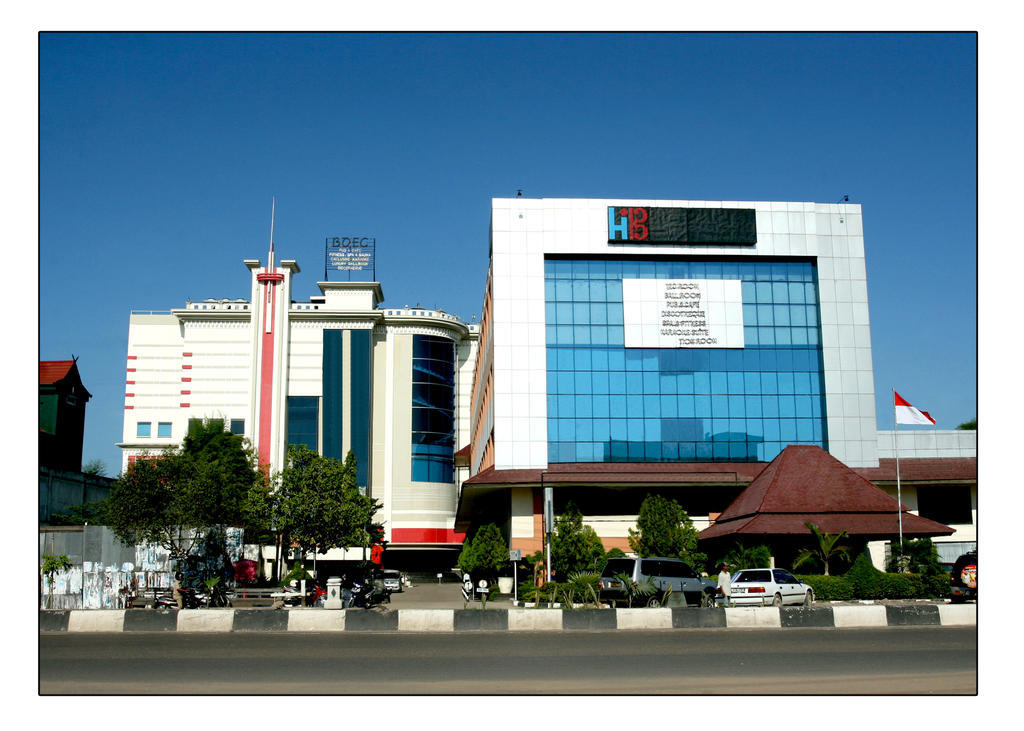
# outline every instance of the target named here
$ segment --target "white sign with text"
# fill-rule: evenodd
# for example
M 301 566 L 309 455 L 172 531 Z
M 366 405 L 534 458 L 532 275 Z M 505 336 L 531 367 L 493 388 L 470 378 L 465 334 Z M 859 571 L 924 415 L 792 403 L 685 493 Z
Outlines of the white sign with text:
M 741 282 L 737 280 L 683 279 L 622 279 L 624 333 L 624 343 L 626 348 L 744 348 L 744 337 Z

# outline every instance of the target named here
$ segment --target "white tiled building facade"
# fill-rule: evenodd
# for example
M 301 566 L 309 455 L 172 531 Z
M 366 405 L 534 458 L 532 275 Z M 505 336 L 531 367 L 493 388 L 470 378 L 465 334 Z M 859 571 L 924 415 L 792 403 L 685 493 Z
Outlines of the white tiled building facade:
M 161 313 L 133 312 L 130 318 L 122 447 L 124 467 L 134 458 L 181 442 L 192 419 L 220 418 L 231 430 L 246 437 L 273 473 L 282 468 L 288 443 L 304 443 L 326 455 L 343 459 L 350 449 L 358 456 L 360 484 L 383 503 L 382 519 L 391 548 L 456 548 L 463 538 L 452 530 L 458 494 L 453 469 L 453 453 L 469 439 L 468 403 L 476 354 L 478 328 L 439 310 L 383 308 L 381 285 L 375 282 L 316 282 L 321 294 L 295 301 L 293 285 L 299 264 L 286 259 L 276 266 L 245 260 L 253 284 L 250 300 L 206 300 Z

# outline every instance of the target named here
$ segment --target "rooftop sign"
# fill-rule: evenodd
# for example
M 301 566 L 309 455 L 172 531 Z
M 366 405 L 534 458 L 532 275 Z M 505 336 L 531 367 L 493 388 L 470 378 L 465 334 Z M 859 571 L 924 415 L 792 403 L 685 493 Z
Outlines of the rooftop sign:
M 345 237 L 326 237 L 325 242 L 325 279 L 329 270 L 349 272 L 349 279 L 352 272 L 358 272 L 369 271 L 375 279 L 375 237 L 354 236 L 350 237 Z
M 616 207 L 608 207 L 608 242 L 631 242 L 646 243 L 751 245 L 757 242 L 755 213 L 754 209 L 712 208 Z

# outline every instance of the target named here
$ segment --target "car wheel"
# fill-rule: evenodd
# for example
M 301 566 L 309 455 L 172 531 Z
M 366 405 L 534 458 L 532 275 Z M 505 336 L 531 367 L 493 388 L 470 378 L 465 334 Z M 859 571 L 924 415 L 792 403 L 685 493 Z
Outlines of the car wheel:
M 805 595 L 804 599 L 803 606 L 808 607 L 812 605 L 813 601 L 813 591 L 808 590 Z
M 652 608 L 658 608 L 662 605 L 657 597 L 651 597 L 647 602 L 646 606 Z
M 703 592 L 701 596 L 700 606 L 703 608 L 710 608 L 715 606 L 715 598 L 711 593 L 707 592 Z
M 781 594 L 776 594 L 773 600 L 772 605 L 776 607 L 781 607 L 783 604 L 783 602 Z

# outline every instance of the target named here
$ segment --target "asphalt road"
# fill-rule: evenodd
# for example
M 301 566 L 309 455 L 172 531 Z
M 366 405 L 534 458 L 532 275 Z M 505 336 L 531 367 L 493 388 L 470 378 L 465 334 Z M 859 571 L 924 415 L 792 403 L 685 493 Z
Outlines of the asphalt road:
M 39 638 L 39 689 L 41 694 L 387 694 L 532 694 L 974 694 L 977 686 L 977 636 L 975 628 L 905 627 L 876 629 L 701 630 L 522 633 L 195 633 L 42 634 Z

